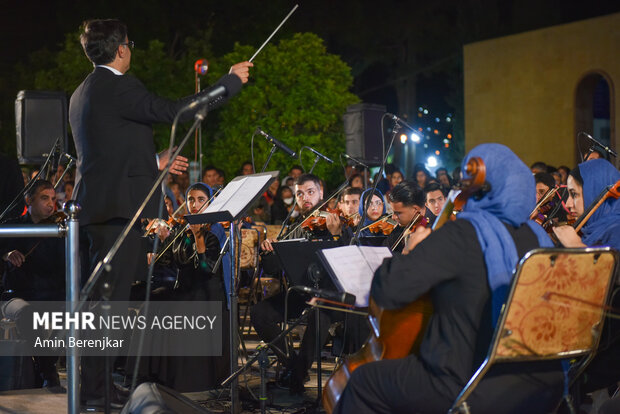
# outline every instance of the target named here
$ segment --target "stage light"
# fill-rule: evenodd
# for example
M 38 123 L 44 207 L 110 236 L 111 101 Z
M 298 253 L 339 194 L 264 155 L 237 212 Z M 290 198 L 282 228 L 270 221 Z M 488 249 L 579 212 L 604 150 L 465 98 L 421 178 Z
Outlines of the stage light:
M 421 137 L 416 133 L 411 133 L 410 137 L 412 141 L 413 142 L 417 144 L 418 143 L 421 141 Z
M 432 168 L 436 167 L 438 164 L 437 158 L 434 156 L 429 156 L 427 160 L 427 165 Z
M 402 144 L 405 144 L 407 142 L 407 138 L 408 138 L 406 134 L 405 135 L 404 133 L 400 135 L 400 140 Z

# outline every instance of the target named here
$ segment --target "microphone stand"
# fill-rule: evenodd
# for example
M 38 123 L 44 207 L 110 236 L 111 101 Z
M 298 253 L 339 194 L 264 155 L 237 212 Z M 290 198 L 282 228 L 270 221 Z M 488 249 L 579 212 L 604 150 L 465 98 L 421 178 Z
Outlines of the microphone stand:
M 349 244 L 351 245 L 359 243 L 359 235 L 364 223 L 367 216 L 367 211 L 373 196 L 376 190 L 379 180 L 378 178 L 374 182 L 371 190 L 365 200 L 364 205 L 363 212 L 359 223 L 357 227 L 354 235 L 351 240 Z M 398 121 L 394 120 L 394 125 L 392 131 L 392 135 L 389 146 L 387 150 L 384 155 L 380 169 L 378 175 L 380 178 L 383 174 L 384 168 L 390 151 L 393 145 L 395 138 L 399 131 L 401 127 Z
M 282 354 L 282 352 L 275 344 L 288 334 L 304 320 L 307 318 L 312 308 L 310 307 L 304 309 L 299 318 L 294 322 L 288 325 L 288 327 L 280 332 L 272 341 L 264 345 L 258 347 L 255 354 L 241 367 L 234 372 L 220 384 L 221 386 L 226 387 L 242 373 L 248 369 L 254 362 L 259 361 L 261 383 L 259 396 L 261 413 L 266 413 L 267 392 L 266 385 L 266 371 L 269 366 L 267 355 L 266 353 L 269 348 L 272 348 L 277 354 Z M 319 382 L 319 389 L 321 384 Z
M 29 181 L 22 191 L 16 196 L 0 215 L 0 222 L 4 218 L 6 214 L 16 206 L 19 201 L 23 199 L 25 195 L 39 178 L 40 178 L 45 170 L 50 168 L 48 166 L 54 154 L 56 146 L 59 145 L 59 137 L 48 154 L 46 159 L 43 165 L 35 177 Z
M 265 162 L 261 170 L 261 173 L 265 172 L 266 169 L 271 159 L 275 152 L 276 152 L 277 148 L 275 144 L 273 144 L 269 153 L 268 157 Z

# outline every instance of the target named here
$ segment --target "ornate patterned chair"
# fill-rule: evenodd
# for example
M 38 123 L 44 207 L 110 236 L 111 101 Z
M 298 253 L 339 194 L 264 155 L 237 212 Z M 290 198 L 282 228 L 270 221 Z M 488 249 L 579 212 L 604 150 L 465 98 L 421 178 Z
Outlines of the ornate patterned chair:
M 593 358 L 599 343 L 604 319 L 618 264 L 618 253 L 611 248 L 588 248 L 584 249 L 539 249 L 529 252 L 521 261 L 516 269 L 512 285 L 498 322 L 486 359 L 458 396 L 449 413 L 470 413 L 468 398 L 494 364 L 500 363 L 580 358 L 571 369 L 571 377 L 576 378 Z

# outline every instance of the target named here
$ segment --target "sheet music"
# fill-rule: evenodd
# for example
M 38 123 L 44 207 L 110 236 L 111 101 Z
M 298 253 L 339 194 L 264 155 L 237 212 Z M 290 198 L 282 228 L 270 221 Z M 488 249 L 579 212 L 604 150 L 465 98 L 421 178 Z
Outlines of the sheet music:
M 221 211 L 229 211 L 233 217 L 237 215 L 249 204 L 256 194 L 257 190 L 263 187 L 273 177 L 270 175 L 251 176 L 245 177 L 238 180 L 234 180 L 229 183 L 215 199 L 210 206 L 205 209 L 204 213 L 209 213 Z
M 370 289 L 375 270 L 379 267 L 385 257 L 391 257 L 391 251 L 386 247 L 376 247 L 366 246 L 362 247 L 354 246 L 344 246 L 331 249 L 322 249 L 321 253 L 331 268 L 336 277 L 335 283 L 346 292 L 356 295 L 356 300 L 355 305 L 359 307 L 368 307 Z

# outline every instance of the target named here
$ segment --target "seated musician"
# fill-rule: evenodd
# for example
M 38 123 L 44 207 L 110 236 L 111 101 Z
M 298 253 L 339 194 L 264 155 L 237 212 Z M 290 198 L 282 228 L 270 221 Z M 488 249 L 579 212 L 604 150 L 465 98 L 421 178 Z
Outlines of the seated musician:
M 178 270 L 176 283 L 172 291 L 158 294 L 156 299 L 168 299 L 176 301 L 220 301 L 222 321 L 228 321 L 227 298 L 224 274 L 225 267 L 221 265 L 214 271 L 225 235 L 220 222 L 209 225 L 196 224 L 189 225 L 187 230 L 182 224 L 175 227 L 163 244 L 173 243 L 164 254 L 166 262 L 171 268 Z M 222 356 L 172 356 L 150 357 L 146 363 L 141 364 L 141 377 L 155 381 L 181 392 L 193 392 L 216 388 L 230 374 L 229 357 L 230 348 L 229 344 L 228 323 L 222 323 Z M 212 195 L 212 189 L 204 183 L 199 182 L 191 185 L 185 195 L 187 211 L 191 214 L 199 214 Z
M 359 244 L 364 245 L 381 245 L 386 238 L 384 228 L 389 227 L 390 231 L 392 226 L 370 226 L 374 223 L 377 223 L 379 219 L 385 218 L 387 211 L 387 207 L 384 196 L 380 191 L 376 189 L 369 203 L 359 236 L 360 236 Z M 364 216 L 363 211 L 367 198 L 373 189 L 367 189 L 361 194 L 358 211 L 361 220 Z M 348 229 L 347 232 L 351 236 L 355 229 Z
M 295 185 L 296 202 L 302 213 L 292 225 L 293 231 L 287 238 L 291 239 L 300 238 L 305 238 L 309 240 L 331 240 L 341 235 L 343 226 L 338 215 L 330 214 L 326 219 L 327 229 L 313 231 L 300 228 L 295 229 L 296 224 L 301 223 L 321 202 L 323 195 L 320 179 L 312 174 L 303 174 L 297 178 Z M 280 325 L 284 319 L 284 313 L 285 291 L 253 305 L 250 311 L 251 321 L 260 338 L 265 342 L 271 342 L 281 331 Z M 312 361 L 314 357 L 315 329 L 309 326 L 304 335 L 300 356 L 293 355 L 290 359 L 278 352 L 279 360 L 287 367 L 291 367 L 294 361 Z M 267 253 L 262 256 L 263 267 L 271 273 L 280 268 L 274 255 L 272 244 L 277 240 L 269 239 L 260 244 L 262 251 Z M 288 318 L 297 318 L 306 306 L 306 298 L 296 292 L 292 292 L 289 296 L 288 303 Z M 292 393 L 303 392 L 303 380 L 305 376 L 303 368 L 307 365 L 305 362 L 298 365 L 302 368 L 298 370 L 299 374 L 293 379 L 289 370 L 287 379 Z M 329 319 L 325 319 L 325 313 L 321 311 L 321 343 L 327 342 L 328 337 Z M 285 349 L 284 340 L 276 344 L 280 351 Z M 311 323 L 314 318 L 309 318 Z
M 620 251 L 620 200 L 610 197 L 597 208 L 582 229 L 583 237 L 577 234 L 573 226 L 560 226 L 553 229 L 560 242 L 566 247 L 611 246 Z M 608 161 L 601 159 L 593 159 L 581 164 L 570 172 L 567 179 L 568 197 L 566 205 L 572 218 L 577 218 L 583 215 L 586 209 L 608 185 L 614 185 L 620 178 L 620 172 Z M 606 321 L 598 352 L 596 356 L 579 380 L 580 392 L 587 393 L 612 386 L 616 387 L 620 377 L 620 325 L 617 319 L 609 317 Z M 616 293 L 611 302 L 612 309 L 617 309 L 620 305 L 620 296 Z M 580 396 L 575 394 L 577 401 Z
M 392 217 L 399 224 L 388 236 L 384 241 L 383 245 L 388 247 L 394 252 L 401 252 L 405 244 L 405 239 L 402 235 L 404 230 L 406 229 L 417 214 L 424 216 L 425 212 L 424 195 L 423 191 L 413 181 L 403 181 L 394 187 L 388 196 L 388 200 L 393 210 Z M 399 239 L 401 240 L 396 244 Z
M 410 355 L 402 359 L 384 360 L 362 365 L 354 371 L 335 409 L 334 413 L 446 413 L 462 389 L 482 362 L 487 352 L 501 307 L 505 299 L 512 272 L 520 257 L 533 248 L 551 245 L 550 239 L 540 226 L 527 219 L 535 204 L 534 178 L 526 165 L 507 147 L 497 144 L 483 144 L 473 149 L 463 163 L 463 170 L 470 157 L 480 157 L 486 166 L 487 192 L 469 199 L 459 217 L 432 233 L 430 229 L 418 228 L 415 234 L 427 236 L 407 255 L 397 255 L 385 260 L 374 276 L 370 296 L 380 306 L 386 309 L 402 308 L 429 292 L 434 309 L 418 355 Z M 488 390 L 487 394 L 474 393 L 469 401 L 480 413 L 499 412 L 550 412 L 562 396 L 564 377 L 560 362 L 553 361 L 546 363 L 511 364 L 507 372 L 493 371 L 478 386 Z M 502 403 L 491 408 L 486 406 L 491 398 Z
M 359 208 L 360 198 L 363 191 L 359 188 L 355 187 L 347 187 L 342 193 L 340 199 L 339 208 L 347 218 L 353 218 L 353 224 L 357 225 L 360 219 L 358 210 Z
M 446 199 L 445 195 L 442 188 L 440 184 L 434 182 L 430 182 L 424 189 L 424 192 L 426 211 L 425 213 L 430 225 L 432 225 L 437 217 L 440 213 L 445 203 Z
M 583 238 L 578 235 L 572 226 L 562 226 L 554 228 L 554 232 L 562 244 L 566 247 L 581 247 L 607 245 L 620 251 L 620 201 L 612 197 L 606 200 L 592 215 L 582 229 Z M 568 197 L 566 204 L 570 215 L 575 219 L 584 214 L 585 208 L 592 203 L 606 186 L 615 184 L 620 178 L 620 172 L 608 161 L 601 159 L 595 159 L 583 163 L 571 171 L 567 179 Z
M 18 298 L 28 301 L 63 301 L 65 297 L 65 269 L 64 240 L 60 238 L 12 238 L 0 239 L 0 253 L 4 266 L 2 301 Z M 45 223 L 55 211 L 56 193 L 51 182 L 44 180 L 37 180 L 26 194 L 25 199 L 28 208 L 26 214 L 18 218 L 10 219 L 4 223 L 17 224 L 38 224 Z M 61 390 L 59 378 L 55 364 L 58 358 L 53 356 L 34 357 L 44 386 L 54 390 Z M 18 328 L 21 322 L 31 324 L 31 320 L 17 321 Z M 22 302 L 24 306 L 28 305 Z
M 548 191 L 556 186 L 555 181 L 552 175 L 548 173 L 544 172 L 545 173 L 536 173 L 534 176 L 536 184 L 536 201 L 539 202 L 540 200 Z

